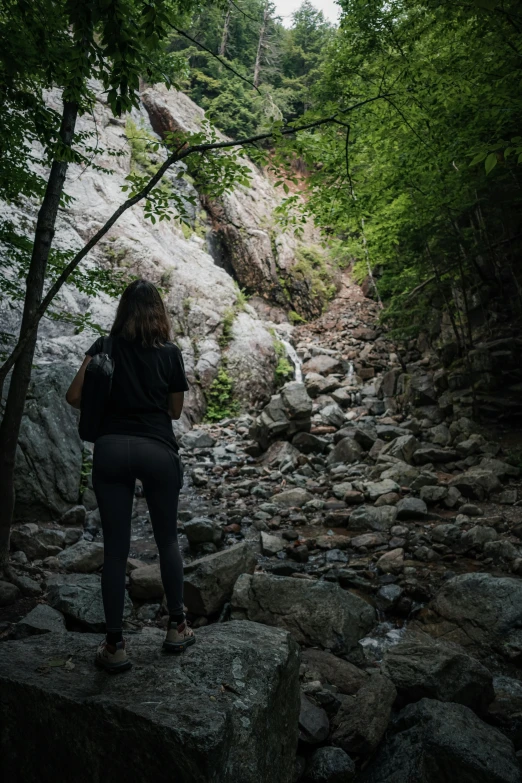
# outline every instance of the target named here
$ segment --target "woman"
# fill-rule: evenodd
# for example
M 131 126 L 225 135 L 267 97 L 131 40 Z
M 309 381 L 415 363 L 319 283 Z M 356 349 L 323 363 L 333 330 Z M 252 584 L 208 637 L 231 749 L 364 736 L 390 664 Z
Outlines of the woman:
M 187 626 L 183 610 L 183 566 L 177 540 L 177 504 L 182 482 L 182 468 L 170 420 L 180 418 L 187 384 L 181 352 L 170 340 L 170 327 L 165 307 L 156 286 L 145 280 L 136 280 L 127 287 L 121 298 L 110 334 L 112 338 L 112 357 L 115 365 L 109 404 L 94 447 L 93 464 L 93 486 L 99 506 L 104 539 L 104 561 L 101 584 L 106 623 L 106 637 L 97 650 L 96 663 L 107 670 L 120 671 L 130 668 L 122 632 L 127 560 L 130 548 L 131 518 L 136 479 L 140 479 L 147 501 L 160 560 L 160 569 L 169 612 L 169 622 L 164 648 L 169 651 L 181 651 L 196 641 L 193 631 Z M 103 338 L 99 338 L 88 350 L 84 361 L 66 395 L 67 402 L 76 408 L 80 408 L 85 369 L 93 356 L 102 351 Z

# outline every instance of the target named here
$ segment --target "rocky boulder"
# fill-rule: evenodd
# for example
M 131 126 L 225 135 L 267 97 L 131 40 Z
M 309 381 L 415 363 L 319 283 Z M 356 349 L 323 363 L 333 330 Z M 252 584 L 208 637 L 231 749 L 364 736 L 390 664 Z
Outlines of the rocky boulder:
M 402 711 L 374 759 L 360 776 L 360 783 L 404 783 L 410 781 L 418 783 L 520 783 L 521 775 L 513 744 L 499 730 L 484 723 L 467 707 L 457 704 L 449 704 L 424 698 L 415 704 L 409 705 Z
M 309 432 L 311 427 L 312 400 L 308 395 L 304 384 L 293 381 L 286 384 L 282 389 L 280 394 L 274 395 L 250 428 L 249 436 L 256 441 L 263 450 L 267 449 L 270 443 L 277 439 L 292 439 L 295 434 L 302 431 Z
M 359 596 L 343 590 L 335 583 L 276 576 L 267 574 L 242 575 L 236 583 L 232 598 L 232 616 L 236 619 L 246 619 L 272 626 L 282 627 L 291 632 L 299 643 L 318 646 L 340 654 L 348 652 L 357 646 L 358 641 L 366 635 L 375 623 L 375 610 Z
M 151 783 L 164 779 L 166 768 L 170 778 L 183 783 L 257 783 L 262 779 L 274 783 L 291 783 L 297 739 L 299 650 L 291 636 L 283 631 L 251 623 L 215 624 L 197 631 L 197 643 L 179 657 L 165 656 L 161 651 L 163 633 L 155 628 L 134 636 L 128 648 L 135 666 L 124 676 L 111 678 L 94 674 L 93 659 L 99 637 L 87 634 L 48 634 L 20 642 L 5 642 L 0 662 L 1 724 L 10 726 L 10 733 L 2 732 L 0 751 L 0 769 L 5 780 L 23 779 L 27 783 L 60 780 L 88 783 L 100 777 L 100 759 L 105 764 L 104 778 L 132 783 Z M 113 752 L 124 746 L 125 753 Z
M 392 707 L 396 697 L 396 690 L 393 683 L 386 677 L 374 672 L 354 696 L 343 696 L 340 708 L 333 721 L 332 743 L 351 754 L 362 755 L 367 755 L 375 750 L 385 733 L 390 718 Z
M 226 601 L 230 600 L 236 581 L 242 574 L 249 574 L 253 573 L 256 563 L 255 553 L 251 545 L 245 541 L 227 548 L 221 551 L 193 561 L 184 567 L 184 600 L 188 610 L 198 615 L 208 616 L 220 610 Z
M 48 593 L 47 599 L 50 606 L 65 615 L 67 619 L 95 632 L 103 632 L 105 628 L 105 620 L 101 592 L 101 582 L 100 577 L 94 574 L 76 574 L 64 575 L 58 574 L 51 577 L 47 580 Z M 124 621 L 132 616 L 132 603 L 126 592 L 124 607 Z
M 14 516 L 16 520 L 30 521 L 55 519 L 79 501 L 82 458 L 82 444 L 77 430 L 78 414 L 64 400 L 66 391 L 75 373 L 74 369 L 66 363 L 57 362 L 34 370 L 26 401 L 19 435 L 15 469 L 15 482 L 16 500 Z

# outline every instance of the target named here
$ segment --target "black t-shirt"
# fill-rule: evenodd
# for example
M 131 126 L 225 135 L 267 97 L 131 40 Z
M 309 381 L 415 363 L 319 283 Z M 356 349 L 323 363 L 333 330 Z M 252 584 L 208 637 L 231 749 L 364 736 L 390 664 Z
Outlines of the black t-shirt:
M 138 342 L 126 340 L 122 337 L 114 337 L 112 341 L 112 357 L 114 361 L 114 372 L 108 408 L 101 427 L 100 435 L 113 434 L 136 435 L 158 439 L 178 450 L 168 409 L 168 393 L 173 392 L 182 392 L 188 390 L 181 351 L 177 346 L 169 342 L 158 348 L 144 347 Z M 91 357 L 103 351 L 103 338 L 99 337 L 85 353 Z

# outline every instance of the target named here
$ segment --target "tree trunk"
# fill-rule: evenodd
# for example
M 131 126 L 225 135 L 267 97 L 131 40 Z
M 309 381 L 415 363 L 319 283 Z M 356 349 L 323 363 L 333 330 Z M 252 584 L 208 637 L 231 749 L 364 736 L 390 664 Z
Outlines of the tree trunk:
M 17 443 L 27 390 L 29 385 L 37 335 L 36 330 L 25 346 L 14 367 L 8 392 L 3 419 L 0 425 L 0 568 L 6 563 L 9 555 L 9 537 L 15 498 L 14 493 L 14 469 Z M 32 254 L 27 280 L 23 314 L 20 332 L 22 334 L 32 320 L 42 298 L 48 259 L 54 235 L 57 214 L 62 194 L 68 165 L 66 161 L 55 160 L 52 165 L 43 201 L 38 215 Z M 63 108 L 60 136 L 63 145 L 71 148 L 78 109 L 77 102 L 65 102 Z
M 262 24 L 260 30 L 257 50 L 254 70 L 253 83 L 256 88 L 258 87 L 260 74 L 262 53 L 267 24 L 269 16 L 269 2 L 267 0 L 264 11 Z
M 229 30 L 230 18 L 230 3 L 229 3 L 224 22 L 221 41 L 219 49 L 219 54 L 222 58 L 225 56 Z

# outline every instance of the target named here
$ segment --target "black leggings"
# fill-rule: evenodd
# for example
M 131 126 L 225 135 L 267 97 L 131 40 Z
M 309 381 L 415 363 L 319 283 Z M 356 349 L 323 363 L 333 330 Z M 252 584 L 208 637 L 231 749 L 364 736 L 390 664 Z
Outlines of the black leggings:
M 96 440 L 93 459 L 93 486 L 98 502 L 104 538 L 104 561 L 101 584 L 107 631 L 120 631 L 122 627 L 125 593 L 126 566 L 130 547 L 132 509 L 136 478 L 141 480 L 149 509 L 154 535 L 159 552 L 161 576 L 166 596 L 168 609 L 171 616 L 183 613 L 183 565 L 177 539 L 177 510 L 179 493 L 182 483 L 182 471 L 179 457 L 174 451 L 160 441 L 139 436 L 105 435 Z

